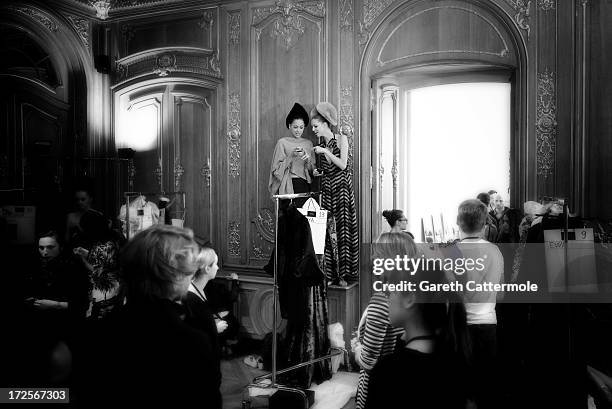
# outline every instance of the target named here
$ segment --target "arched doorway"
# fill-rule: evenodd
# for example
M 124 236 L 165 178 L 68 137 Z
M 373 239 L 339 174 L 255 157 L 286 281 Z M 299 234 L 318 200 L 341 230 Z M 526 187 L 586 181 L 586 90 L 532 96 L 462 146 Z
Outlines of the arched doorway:
M 2 6 L 2 17 L 0 21 L 1 46 L 0 81 L 0 128 L 4 133 L 0 149 L 0 200 L 3 204 L 36 206 L 36 230 L 61 229 L 69 195 L 64 194 L 71 189 L 78 164 L 75 159 L 79 150 L 78 144 L 85 146 L 87 105 L 85 101 L 88 63 L 82 46 L 76 36 L 58 15 L 32 5 L 22 4 L 16 6 L 9 3 Z
M 447 85 L 490 84 L 505 84 L 504 99 L 507 112 L 505 130 L 507 139 L 499 147 L 506 158 L 505 171 L 509 173 L 507 180 L 507 198 L 515 205 L 524 201 L 536 186 L 529 180 L 534 162 L 527 157 L 532 154 L 528 147 L 534 145 L 527 133 L 527 72 L 526 47 L 509 15 L 494 2 L 456 1 L 441 1 L 435 2 L 409 1 L 389 10 L 373 28 L 360 63 L 361 139 L 360 153 L 362 170 L 370 171 L 370 177 L 361 177 L 362 236 L 365 242 L 374 241 L 383 229 L 382 211 L 386 208 L 405 206 L 413 202 L 408 195 L 420 194 L 407 184 L 415 178 L 426 178 L 430 170 L 440 166 L 435 150 L 418 153 L 428 159 L 429 168 L 418 169 L 418 174 L 406 163 L 411 127 L 419 121 L 410 121 L 410 115 L 420 111 L 411 109 L 409 102 L 423 104 L 424 98 L 417 102 L 417 92 Z M 368 300 L 371 292 L 371 275 L 364 263 L 361 290 L 362 304 Z M 466 199 L 476 195 L 466 186 Z M 451 172 L 448 176 L 448 184 L 457 183 Z M 423 215 L 414 213 L 418 223 Z M 439 212 L 435 219 L 442 224 Z M 421 238 L 420 228 L 414 235 Z M 477 143 L 475 139 L 464 143 L 469 144 Z M 446 147 L 436 146 L 440 151 Z

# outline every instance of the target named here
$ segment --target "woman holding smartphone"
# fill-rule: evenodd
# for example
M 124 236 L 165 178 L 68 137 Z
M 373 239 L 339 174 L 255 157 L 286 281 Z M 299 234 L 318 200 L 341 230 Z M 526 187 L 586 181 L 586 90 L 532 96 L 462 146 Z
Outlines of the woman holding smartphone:
M 321 143 L 314 148 L 314 152 L 322 157 L 321 168 L 314 171 L 314 176 L 321 176 L 322 208 L 332 212 L 336 222 L 338 254 L 339 254 L 339 272 L 340 280 L 349 281 L 357 281 L 359 274 L 359 244 L 357 219 L 352 177 L 352 164 L 350 159 L 347 135 L 337 132 L 338 117 L 336 108 L 330 102 L 319 102 L 311 112 L 312 131 L 320 138 Z
M 291 132 L 291 136 L 282 137 L 278 141 L 275 148 L 272 160 L 268 190 L 272 195 L 281 194 L 303 193 L 310 191 L 311 177 L 311 173 L 314 169 L 313 150 L 313 145 L 310 140 L 302 137 L 305 128 L 309 122 L 309 118 L 305 109 L 296 102 L 286 118 L 286 126 Z

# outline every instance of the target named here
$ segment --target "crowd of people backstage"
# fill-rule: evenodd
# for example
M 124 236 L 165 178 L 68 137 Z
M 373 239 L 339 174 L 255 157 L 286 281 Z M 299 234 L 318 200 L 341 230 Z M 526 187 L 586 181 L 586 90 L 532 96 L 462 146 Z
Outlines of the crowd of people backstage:
M 93 197 L 87 189 L 80 189 L 75 193 L 76 209 L 67 215 L 65 232 L 47 231 L 37 237 L 37 257 L 20 256 L 12 271 L 3 278 L 10 291 L 3 299 L 9 332 L 3 355 L 2 385 L 6 387 L 70 387 L 70 402 L 76 407 L 108 407 L 123 401 L 139 406 L 148 403 L 169 404 L 202 402 L 208 408 L 222 407 L 220 361 L 229 337 L 237 335 L 237 325 L 228 310 L 228 303 L 206 287 L 217 275 L 218 259 L 214 249 L 198 244 L 191 230 L 165 225 L 156 225 L 138 234 L 126 243 L 121 232 L 113 230 L 111 220 L 92 208 Z M 9 261 L 13 256 L 8 243 L 3 243 L 3 257 Z
M 415 408 L 475 408 L 546 407 L 547 403 L 558 402 L 570 395 L 577 398 L 572 403 L 587 402 L 584 384 L 565 381 L 563 393 L 553 391 L 552 386 L 560 376 L 555 371 L 567 374 L 570 369 L 566 362 L 545 368 L 548 358 L 544 348 L 530 350 L 528 337 L 544 335 L 527 322 L 527 305 L 498 303 L 505 295 L 501 293 L 483 293 L 424 292 L 417 286 L 417 291 L 375 292 L 361 318 L 356 338 L 352 343 L 355 358 L 361 369 L 356 401 L 356 408 L 410 407 Z M 457 222 L 460 236 L 454 243 L 443 247 L 446 255 L 467 258 L 485 257 L 485 268 L 481 271 L 466 272 L 465 280 L 496 283 L 517 282 L 517 263 L 521 243 L 526 243 L 528 233 L 543 213 L 554 212 L 554 206 L 525 207 L 525 213 L 506 207 L 500 195 L 493 191 L 461 203 L 458 208 Z M 397 254 L 413 257 L 433 257 L 414 243 L 413 236 L 406 231 L 406 219 L 400 210 L 392 210 L 383 213 L 392 230 L 382 234 L 373 249 L 372 258 L 395 258 Z M 416 283 L 426 280 L 432 283 L 447 283 L 457 278 L 444 272 L 419 269 L 415 272 L 385 271 L 381 277 L 387 283 Z M 541 369 L 538 376 L 528 375 L 531 368 Z M 554 342 L 549 336 L 545 341 L 533 339 L 531 343 Z

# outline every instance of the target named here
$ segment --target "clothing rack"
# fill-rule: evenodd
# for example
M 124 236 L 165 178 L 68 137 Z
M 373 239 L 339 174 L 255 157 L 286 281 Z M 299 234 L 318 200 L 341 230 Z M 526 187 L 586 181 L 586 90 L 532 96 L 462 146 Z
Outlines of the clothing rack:
M 276 359 L 277 351 L 277 326 L 278 294 L 278 230 L 279 208 L 280 200 L 292 200 L 298 198 L 309 198 L 317 196 L 321 196 L 319 192 L 308 192 L 304 193 L 300 193 L 273 195 L 272 197 L 275 201 L 275 239 L 274 260 L 273 295 L 273 318 L 272 341 L 272 370 L 271 375 L 272 385 L 276 385 L 277 365 Z
M 134 197 L 143 196 L 148 196 L 157 195 L 161 196 L 168 195 L 182 195 L 182 201 L 183 205 L 185 204 L 186 194 L 184 191 L 168 192 L 162 191 L 160 192 L 124 192 L 125 203 L 126 209 L 125 219 L 126 227 L 126 240 L 129 240 L 130 231 L 129 224 L 129 212 L 130 198 Z M 185 211 L 186 207 L 183 207 L 183 211 Z
M 273 195 L 272 197 L 275 201 L 275 235 L 274 258 L 273 281 L 273 312 L 272 335 L 272 369 L 271 373 L 254 378 L 253 382 L 247 386 L 252 387 L 263 387 L 292 392 L 302 396 L 305 407 L 307 409 L 308 405 L 305 392 L 299 388 L 295 388 L 278 384 L 276 378 L 278 374 L 284 373 L 328 359 L 341 354 L 348 354 L 346 350 L 342 348 L 331 348 L 335 351 L 325 356 L 297 364 L 279 371 L 277 369 L 277 329 L 278 295 L 278 225 L 280 200 L 291 200 L 299 198 L 306 198 L 319 197 L 319 204 L 321 200 L 321 192 L 308 192 L 302 193 Z M 267 385 L 262 385 L 258 383 L 265 379 L 271 379 L 271 383 Z

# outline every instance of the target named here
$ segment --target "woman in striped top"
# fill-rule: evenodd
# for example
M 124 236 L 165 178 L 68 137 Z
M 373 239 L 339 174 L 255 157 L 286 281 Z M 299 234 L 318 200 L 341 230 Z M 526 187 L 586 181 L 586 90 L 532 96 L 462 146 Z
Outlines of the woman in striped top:
M 323 176 L 321 180 L 322 208 L 332 212 L 336 222 L 340 280 L 349 281 L 357 281 L 359 276 L 359 245 L 357 216 L 352 179 L 352 168 L 348 139 L 346 135 L 339 133 L 334 133 L 338 124 L 336 108 L 330 102 L 320 102 L 311 112 L 311 120 L 313 132 L 320 138 L 321 144 L 313 148 L 314 152 L 322 156 L 320 167 L 313 172 L 314 176 Z
M 361 367 L 356 399 L 356 409 L 364 408 L 367 397 L 370 372 L 380 358 L 393 353 L 398 339 L 403 333 L 403 329 L 392 327 L 389 318 L 389 307 L 388 294 L 376 291 L 372 296 L 359 324 L 358 333 L 358 340 L 354 348 L 356 361 Z M 417 253 L 417 248 L 411 237 L 403 232 L 386 232 L 381 235 L 373 249 L 373 258 L 384 258 L 395 259 L 396 255 L 414 257 Z M 380 278 L 384 281 L 388 281 L 388 273 L 386 270 Z

